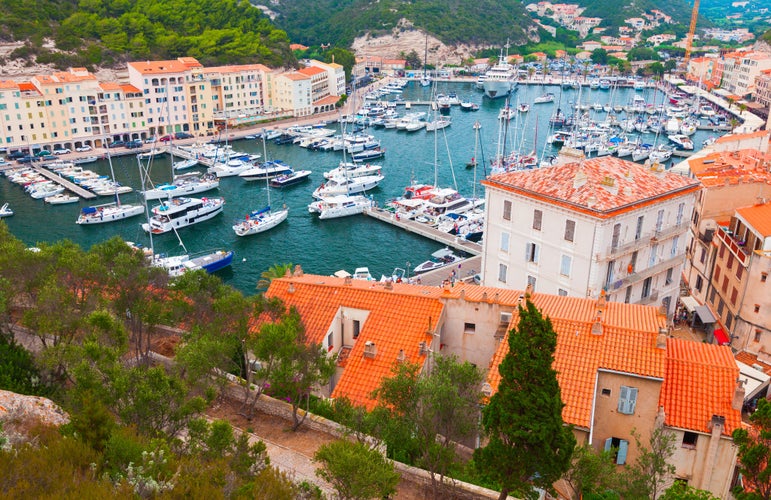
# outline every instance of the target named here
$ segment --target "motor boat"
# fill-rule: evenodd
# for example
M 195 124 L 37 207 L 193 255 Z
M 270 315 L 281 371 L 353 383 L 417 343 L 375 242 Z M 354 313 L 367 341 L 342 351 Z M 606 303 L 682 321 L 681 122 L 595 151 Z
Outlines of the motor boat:
M 415 274 L 419 274 L 445 267 L 462 259 L 456 255 L 448 248 L 443 248 L 431 254 L 431 259 L 424 262 L 415 267 L 414 272 Z
M 152 215 L 147 223 L 142 224 L 143 229 L 154 234 L 160 234 L 208 220 L 222 212 L 225 202 L 224 198 L 197 198 L 181 197 L 168 200 L 150 210 Z
M 362 195 L 356 195 L 352 196 L 344 195 L 325 198 L 315 201 L 308 205 L 308 209 L 310 213 L 318 213 L 320 219 L 329 219 L 342 217 L 359 214 L 363 213 L 366 209 L 372 207 L 372 200 Z

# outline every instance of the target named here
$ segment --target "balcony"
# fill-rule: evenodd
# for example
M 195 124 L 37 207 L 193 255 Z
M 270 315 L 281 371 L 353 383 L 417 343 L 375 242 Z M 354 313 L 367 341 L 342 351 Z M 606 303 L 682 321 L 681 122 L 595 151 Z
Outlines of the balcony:
M 739 261 L 744 268 L 748 267 L 749 253 L 744 246 L 746 242 L 738 240 L 728 229 L 721 226 L 719 226 L 716 234 L 720 243 L 721 244 L 726 246 Z
M 627 274 L 626 276 L 613 280 L 613 282 L 609 284 L 610 291 L 614 291 L 624 287 L 633 285 L 647 278 L 664 271 L 670 268 L 682 265 L 685 259 L 685 255 L 680 255 L 660 262 L 651 267 Z
M 651 293 L 646 297 L 640 299 L 639 304 L 644 305 L 650 304 L 655 302 L 658 301 L 659 295 L 658 291 L 655 291 Z
M 607 260 L 627 254 L 644 247 L 650 246 L 651 242 L 659 242 L 671 236 L 677 235 L 686 232 L 690 225 L 690 221 L 687 221 L 665 228 L 659 231 L 651 231 L 644 233 L 637 239 L 615 246 L 609 246 L 600 260 Z

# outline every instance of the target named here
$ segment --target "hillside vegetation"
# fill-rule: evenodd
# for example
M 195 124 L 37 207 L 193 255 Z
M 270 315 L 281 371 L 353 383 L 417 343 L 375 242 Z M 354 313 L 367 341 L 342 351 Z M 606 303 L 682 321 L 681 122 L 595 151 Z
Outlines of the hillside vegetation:
M 691 5 L 684 0 L 575 0 L 575 2 L 570 3 L 576 3 L 586 8 L 582 15 L 588 17 L 603 17 L 603 26 L 623 26 L 625 18 L 638 17 L 643 13 L 656 9 L 672 16 L 675 23 L 689 25 L 691 13 Z
M 13 53 L 12 57 L 36 58 L 41 63 L 51 62 L 61 67 L 72 65 L 109 65 L 137 59 L 165 59 L 186 56 L 197 57 L 203 64 L 262 63 L 272 66 L 294 65 L 295 60 L 289 48 L 289 40 L 285 32 L 275 28 L 268 18 L 245 0 L 52 0 L 0 0 L 0 38 L 6 41 L 26 41 L 27 45 Z M 55 41 L 55 50 L 51 50 L 44 45 L 45 38 Z
M 319 45 L 329 43 L 346 46 L 350 46 L 355 38 L 369 34 L 376 36 L 411 26 L 427 31 L 446 44 L 503 45 L 508 38 L 512 44 L 526 43 L 528 31 L 533 31 L 533 21 L 519 0 L 422 0 L 418 2 L 399 0 L 313 0 L 274 3 L 267 0 L 252 0 L 257 4 L 262 4 L 279 15 L 273 21 L 288 33 L 292 40 L 307 45 Z M 406 19 L 407 25 L 399 23 Z

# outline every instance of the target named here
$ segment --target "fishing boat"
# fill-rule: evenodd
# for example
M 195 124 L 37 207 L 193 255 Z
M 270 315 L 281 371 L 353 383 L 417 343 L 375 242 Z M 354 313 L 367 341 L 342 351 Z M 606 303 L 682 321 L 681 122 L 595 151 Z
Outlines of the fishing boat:
M 328 219 L 344 217 L 363 213 L 368 208 L 372 207 L 372 200 L 362 195 L 342 195 L 330 197 L 315 201 L 308 205 L 309 212 L 319 214 L 319 219 Z
M 9 203 L 4 203 L 0 209 L 0 218 L 9 217 L 13 215 L 15 215 L 14 214 L 13 210 L 9 207 Z
M 300 171 L 295 171 L 289 174 L 285 174 L 272 179 L 269 181 L 270 187 L 281 188 L 292 186 L 300 183 L 308 179 L 312 172 L 308 170 L 298 170 Z
M 414 272 L 415 274 L 419 274 L 445 267 L 462 259 L 456 255 L 447 247 L 431 253 L 431 259 L 424 262 L 415 267 Z
M 224 198 L 198 198 L 180 197 L 165 201 L 151 210 L 152 215 L 147 223 L 142 224 L 143 229 L 154 234 L 162 234 L 173 230 L 182 228 L 208 220 L 222 212 L 225 202 Z

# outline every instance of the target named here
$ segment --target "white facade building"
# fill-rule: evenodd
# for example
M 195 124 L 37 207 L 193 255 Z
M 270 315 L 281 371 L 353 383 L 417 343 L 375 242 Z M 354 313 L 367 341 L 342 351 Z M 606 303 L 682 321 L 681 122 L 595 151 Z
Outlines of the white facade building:
M 536 170 L 512 172 L 492 176 L 485 180 L 487 214 L 482 267 L 484 285 L 520 289 L 531 283 L 537 292 L 583 297 L 598 297 L 603 289 L 611 301 L 664 306 L 668 314 L 672 313 L 678 296 L 681 273 L 688 243 L 687 238 L 691 215 L 700 183 L 696 180 L 666 172 L 659 166 L 652 168 L 614 158 L 599 158 Z

